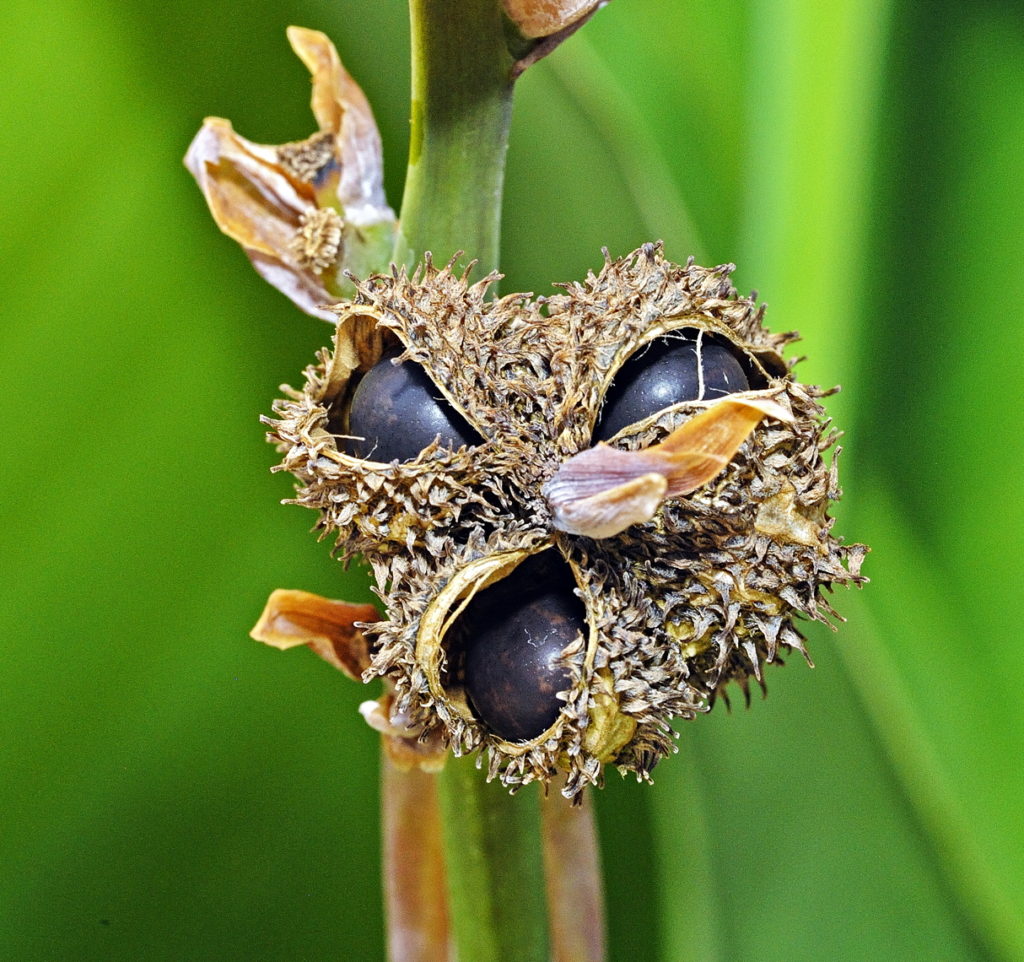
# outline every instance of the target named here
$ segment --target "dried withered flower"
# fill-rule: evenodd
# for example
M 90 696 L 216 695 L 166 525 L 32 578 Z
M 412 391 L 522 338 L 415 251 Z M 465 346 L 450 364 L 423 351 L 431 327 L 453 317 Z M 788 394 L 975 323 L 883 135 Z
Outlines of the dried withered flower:
M 410 277 L 403 269 L 361 282 L 353 301 L 337 305 L 336 340 L 305 373 L 306 385 L 276 404 L 271 436 L 300 485 L 294 502 L 319 510 L 322 534 L 334 534 L 342 560 L 361 555 L 371 564 L 387 618 L 366 626 L 372 660 L 363 678 L 383 677 L 392 695 L 389 709 L 404 727 L 448 744 L 458 754 L 480 752 L 489 774 L 511 787 L 564 774 L 567 797 L 600 780 L 606 762 L 645 778 L 672 746 L 671 718 L 694 718 L 730 680 L 744 687 L 785 649 L 805 650 L 798 619 L 825 620 L 833 611 L 821 593 L 837 584 L 859 583 L 864 546 L 844 546 L 831 532 L 830 504 L 839 497 L 835 459 L 823 457 L 835 438 L 818 400 L 828 392 L 798 383 L 780 352 L 795 334 L 772 335 L 762 324 L 763 310 L 730 287 L 731 264 L 711 269 L 665 261 L 660 245 L 649 244 L 547 299 L 518 294 L 487 300 L 495 274 L 475 283 L 429 262 Z M 408 369 L 435 389 L 413 394 L 413 408 L 434 403 L 467 425 L 469 433 L 396 447 L 389 463 L 353 455 L 352 398 L 383 357 L 383 364 Z M 396 419 L 380 431 L 405 437 L 404 391 L 376 398 Z M 644 362 L 659 363 L 671 354 L 666 394 L 659 377 L 629 388 Z M 629 424 L 594 437 L 623 404 Z
M 258 273 L 307 313 L 332 321 L 324 305 L 354 292 L 345 271 L 365 273 L 389 262 L 396 231 L 396 217 L 384 198 L 381 142 L 370 106 L 358 85 L 344 68 L 333 45 L 323 33 L 292 26 L 287 30 L 288 42 L 313 75 L 312 109 L 320 130 L 304 140 L 275 146 L 252 143 L 234 132 L 229 120 L 208 117 L 187 151 L 185 164 L 200 186 L 219 228 L 242 246 Z

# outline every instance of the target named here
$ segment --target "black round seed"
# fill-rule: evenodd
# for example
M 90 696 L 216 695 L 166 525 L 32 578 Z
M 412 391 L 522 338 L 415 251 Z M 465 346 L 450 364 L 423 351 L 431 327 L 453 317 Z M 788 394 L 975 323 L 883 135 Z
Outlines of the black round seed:
M 671 405 L 690 400 L 709 400 L 749 389 L 748 380 L 738 360 L 725 346 L 706 338 L 701 340 L 699 354 L 696 340 L 662 339 L 626 362 L 618 373 L 608 395 L 594 434 L 594 439 L 606 441 L 621 430 Z
M 569 578 L 545 578 L 537 565 L 526 563 L 492 589 L 488 589 L 472 602 L 459 620 L 465 647 L 464 675 L 465 691 L 473 711 L 485 726 L 506 741 L 525 741 L 539 736 L 556 721 L 563 702 L 555 696 L 570 687 L 569 671 L 557 664 L 558 657 L 581 633 L 586 634 L 585 608 L 573 592 Z
M 458 412 L 451 406 L 421 367 L 410 361 L 396 365 L 391 362 L 403 349 L 393 348 L 363 376 L 355 389 L 350 407 L 348 433 L 353 437 L 346 442 L 346 450 L 356 457 L 382 462 L 412 460 L 438 436 L 442 446 L 453 448 L 481 443 L 480 437 Z

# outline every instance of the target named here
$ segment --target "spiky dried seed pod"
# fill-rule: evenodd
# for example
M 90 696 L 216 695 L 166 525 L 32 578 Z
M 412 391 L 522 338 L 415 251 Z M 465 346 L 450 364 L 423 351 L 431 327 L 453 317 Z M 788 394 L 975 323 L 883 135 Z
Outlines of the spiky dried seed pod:
M 410 276 L 403 270 L 361 282 L 354 302 L 340 303 L 334 344 L 305 373 L 306 385 L 276 404 L 271 436 L 300 485 L 294 503 L 317 509 L 322 534 L 334 533 L 342 560 L 361 554 L 371 565 L 388 618 L 367 627 L 374 646 L 367 678 L 386 677 L 394 688 L 394 710 L 429 737 L 439 735 L 457 753 L 485 753 L 488 775 L 511 787 L 564 774 L 567 797 L 600 780 L 606 762 L 644 778 L 673 747 L 670 719 L 704 712 L 720 687 L 733 679 L 744 687 L 785 649 L 805 650 L 797 619 L 825 620 L 833 612 L 821 592 L 835 584 L 859 583 L 864 546 L 844 546 L 832 534 L 828 506 L 840 496 L 835 463 L 822 456 L 835 440 L 818 400 L 828 392 L 797 383 L 780 352 L 795 334 L 772 335 L 762 324 L 763 310 L 730 286 L 731 264 L 711 269 L 665 261 L 660 245 L 648 244 L 620 260 L 607 259 L 601 271 L 547 299 L 520 294 L 486 300 L 497 274 L 475 283 L 429 262 Z M 603 401 L 618 370 L 646 344 L 680 332 L 731 346 L 751 388 L 737 396 L 787 415 L 758 424 L 720 475 L 688 496 L 667 499 L 650 518 L 611 537 L 590 538 L 558 531 L 541 490 L 564 462 L 590 446 Z M 555 724 L 530 741 L 508 742 L 476 719 L 466 695 L 454 625 L 472 598 L 545 550 L 567 566 L 586 611 L 586 628 L 562 651 L 559 664 L 570 680 Z M 480 435 L 483 443 L 454 450 L 432 443 L 410 462 L 383 464 L 350 457 L 339 438 L 355 383 L 394 345 L 427 372 L 444 397 Z M 709 404 L 693 401 L 673 405 L 621 430 L 611 441 L 620 449 L 641 450 L 659 443 Z

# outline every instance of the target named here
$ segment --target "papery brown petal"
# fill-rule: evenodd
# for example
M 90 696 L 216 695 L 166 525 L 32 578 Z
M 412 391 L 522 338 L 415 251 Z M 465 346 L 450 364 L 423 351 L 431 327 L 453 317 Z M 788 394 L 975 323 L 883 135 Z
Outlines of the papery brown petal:
M 360 87 L 344 68 L 334 46 L 323 32 L 292 26 L 287 29 L 287 37 L 293 49 L 312 74 L 313 90 L 310 106 L 321 129 L 336 134 L 337 152 L 342 164 L 341 180 L 338 193 L 346 220 L 361 224 L 394 218 L 384 195 L 382 147 L 378 130 L 371 108 Z
M 545 488 L 545 494 L 558 500 L 571 496 L 575 498 L 589 498 L 651 473 L 664 474 L 665 460 L 657 454 L 654 447 L 638 451 L 628 451 L 613 447 L 603 442 L 599 442 L 594 446 L 579 453 L 566 461 Z
M 742 444 L 766 414 L 785 421 L 792 420 L 787 411 L 775 402 L 765 399 L 751 399 L 723 398 L 670 434 L 664 441 L 645 452 L 665 459 L 668 484 L 667 497 L 677 497 L 692 492 L 718 475 L 732 459 Z
M 292 46 L 313 75 L 312 107 L 321 129 L 305 140 L 279 146 L 255 144 L 236 134 L 228 120 L 208 118 L 190 146 L 184 162 L 199 184 L 219 228 L 242 246 L 259 274 L 307 313 L 331 322 L 334 316 L 323 306 L 337 301 L 351 288 L 343 270 L 366 274 L 385 269 L 389 262 L 396 225 L 395 213 L 387 206 L 383 188 L 383 165 L 381 143 L 370 106 L 359 87 L 343 67 L 330 40 L 320 32 L 291 27 L 287 33 Z M 337 213 L 337 243 L 331 249 L 332 256 L 311 257 L 303 244 L 296 244 L 312 215 L 329 209 Z
M 369 604 L 353 604 L 330 599 L 300 590 L 276 589 L 270 596 L 260 618 L 250 634 L 256 640 L 282 650 L 305 645 L 354 680 L 361 680 L 361 676 L 370 663 L 368 644 L 356 622 L 376 622 L 379 616 L 375 607 Z
M 334 322 L 334 315 L 323 306 L 335 299 L 318 281 L 316 276 L 300 269 L 294 268 L 278 259 L 258 253 L 247 251 L 251 263 L 260 276 L 307 314 L 330 322 Z
M 612 537 L 633 524 L 645 521 L 654 515 L 666 495 L 667 483 L 664 474 L 654 471 L 637 476 L 637 471 L 642 470 L 637 459 L 630 458 L 628 465 L 614 465 L 598 462 L 619 462 L 618 455 L 627 453 L 602 445 L 583 453 L 598 456 L 583 463 L 574 459 L 573 470 L 558 474 L 544 491 L 552 510 L 555 527 L 566 532 L 596 538 Z M 633 476 L 616 484 L 613 479 L 625 473 Z M 586 490 L 595 490 L 593 494 L 585 495 Z M 627 471 L 615 470 L 624 466 Z
M 335 316 L 322 306 L 335 300 L 316 275 L 300 266 L 292 252 L 292 240 L 301 226 L 301 214 L 314 205 L 312 190 L 304 191 L 276 162 L 276 149 L 251 142 L 236 133 L 228 120 L 208 117 L 190 146 L 184 162 L 200 186 L 219 229 L 241 245 L 259 273 L 307 313 L 331 321 Z
M 248 250 L 278 257 L 287 246 L 300 224 L 300 214 L 313 204 L 312 193 L 305 197 L 301 196 L 293 183 L 277 163 L 272 149 L 253 143 L 235 133 L 230 122 L 221 118 L 211 117 L 206 119 L 187 151 L 184 162 L 199 184 L 217 225 L 222 231 Z
M 663 499 L 688 494 L 717 476 L 726 467 L 744 441 L 767 414 L 782 420 L 792 420 L 787 411 L 776 402 L 766 398 L 724 398 L 689 420 L 659 444 L 637 451 L 625 451 L 600 443 L 568 459 L 543 489 L 557 529 L 594 538 L 608 538 L 654 515 Z

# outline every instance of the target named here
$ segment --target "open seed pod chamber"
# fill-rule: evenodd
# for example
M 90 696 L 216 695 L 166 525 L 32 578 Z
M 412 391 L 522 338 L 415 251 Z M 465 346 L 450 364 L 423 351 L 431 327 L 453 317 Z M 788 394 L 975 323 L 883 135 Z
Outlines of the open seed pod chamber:
M 442 738 L 457 753 L 483 752 L 489 773 L 510 787 L 564 775 L 567 797 L 600 780 L 606 762 L 645 777 L 674 744 L 670 721 L 704 712 L 723 685 L 736 680 L 743 688 L 785 649 L 804 650 L 797 619 L 824 620 L 832 612 L 821 589 L 858 581 L 863 546 L 844 546 L 832 535 L 828 507 L 839 495 L 835 464 L 822 457 L 834 440 L 818 400 L 825 392 L 795 382 L 780 352 L 795 335 L 773 335 L 762 326 L 762 310 L 730 287 L 730 268 L 670 264 L 658 245 L 647 245 L 549 299 L 518 295 L 486 300 L 495 275 L 471 285 L 464 276 L 428 264 L 410 277 L 403 270 L 361 282 L 355 300 L 340 304 L 334 346 L 307 369 L 305 386 L 276 404 L 271 436 L 300 485 L 294 502 L 319 510 L 321 532 L 335 535 L 342 560 L 361 555 L 371 564 L 387 618 L 368 627 L 374 654 L 367 676 L 387 679 L 402 724 Z M 604 436 L 614 448 L 638 451 L 658 444 L 725 394 L 771 401 L 786 417 L 762 420 L 719 474 L 686 497 L 667 497 L 650 517 L 612 536 L 590 537 L 557 529 L 544 490 L 562 464 Z M 419 381 L 419 409 L 440 405 L 455 428 L 425 442 L 408 427 L 419 415 L 401 406 L 402 391 L 355 401 L 369 412 L 383 412 L 377 437 L 358 445 L 353 399 L 397 366 Z M 695 359 L 698 389 L 667 396 L 641 382 L 653 364 L 678 365 L 679 352 Z M 625 411 L 626 427 L 606 430 Z

